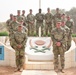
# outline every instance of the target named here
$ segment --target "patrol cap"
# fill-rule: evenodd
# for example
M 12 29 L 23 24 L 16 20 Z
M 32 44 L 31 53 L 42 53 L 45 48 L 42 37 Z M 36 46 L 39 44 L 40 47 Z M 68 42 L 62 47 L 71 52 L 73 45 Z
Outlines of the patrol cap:
M 61 22 L 61 20 L 56 21 L 59 22 Z
M 49 6 L 47 9 L 48 10 L 50 10 Z
M 20 10 L 17 10 L 17 12 L 20 12 Z
M 61 24 L 61 21 L 57 21 L 56 24 Z
M 57 22 L 57 24 L 61 24 L 61 22 Z
M 13 14 L 10 14 L 10 16 L 13 16 Z
M 21 25 L 19 25 L 18 28 L 23 26 Z
M 56 10 L 59 10 L 59 8 L 56 8 Z

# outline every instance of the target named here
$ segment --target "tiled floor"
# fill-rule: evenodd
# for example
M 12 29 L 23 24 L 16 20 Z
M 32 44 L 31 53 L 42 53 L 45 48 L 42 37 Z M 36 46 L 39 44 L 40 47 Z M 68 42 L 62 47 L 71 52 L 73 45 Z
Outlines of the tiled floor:
M 21 75 L 57 75 L 57 73 L 53 71 L 44 71 L 32 70 L 24 70 Z

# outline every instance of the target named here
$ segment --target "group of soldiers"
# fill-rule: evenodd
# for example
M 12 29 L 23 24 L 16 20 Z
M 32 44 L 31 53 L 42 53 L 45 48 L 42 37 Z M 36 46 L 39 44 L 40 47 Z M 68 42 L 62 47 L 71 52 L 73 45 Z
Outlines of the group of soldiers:
M 53 15 L 50 9 L 51 8 L 47 8 L 47 13 L 45 14 L 42 13 L 42 9 L 39 9 L 38 13 L 35 15 L 33 15 L 33 11 L 31 8 L 29 11 L 29 15 L 28 13 L 26 17 L 25 14 L 25 10 L 22 11 L 22 15 L 21 16 L 21 12 L 19 9 L 17 12 L 17 16 L 15 16 L 12 14 L 10 14 L 10 18 L 9 22 L 11 22 L 14 18 L 18 18 L 16 19 L 18 23 L 19 22 L 22 23 L 25 28 L 25 25 L 28 30 L 28 36 L 32 36 L 36 35 L 39 36 L 39 27 L 41 27 L 41 36 L 45 36 L 44 35 L 48 36 L 51 32 L 51 31 L 55 26 L 56 28 L 56 23 L 59 19 L 60 20 L 66 21 L 68 18 L 68 16 L 67 18 L 65 14 L 61 14 L 59 8 L 56 9 L 56 14 Z
M 58 61 L 58 55 L 60 55 L 61 67 L 60 71 L 63 72 L 64 68 L 64 63 L 65 57 L 64 59 L 64 54 L 68 49 L 69 51 L 69 49 L 71 45 L 71 35 L 73 32 L 73 24 L 74 26 L 73 20 L 69 17 L 71 16 L 65 16 L 67 15 L 63 13 L 63 14 L 60 13 L 59 10 L 60 12 L 59 8 L 56 8 L 56 14 L 54 15 L 51 13 L 50 8 L 47 8 L 47 12 L 44 16 L 44 14 L 42 14 L 42 10 L 40 8 L 39 11 L 35 16 L 32 14 L 32 9 L 29 10 L 30 13 L 29 13 L 26 18 L 24 9 L 22 12 L 22 16 L 19 9 L 17 12 L 17 15 L 15 16 L 12 14 L 10 14 L 10 19 L 6 21 L 8 32 L 9 30 L 9 36 L 11 48 L 12 47 L 16 52 L 15 51 L 16 55 L 16 61 L 17 69 L 14 71 L 18 71 L 18 70 L 22 71 L 23 69 L 25 48 L 27 39 L 27 36 L 33 36 L 33 35 L 35 31 L 38 36 L 39 34 L 39 27 L 41 27 L 41 36 L 43 36 L 44 32 L 45 29 L 45 33 L 47 37 L 48 33 L 50 33 L 50 37 L 52 38 L 53 44 L 54 61 L 54 69 L 57 73 L 59 71 L 58 64 L 59 64 Z M 36 32 L 35 30 L 36 28 Z

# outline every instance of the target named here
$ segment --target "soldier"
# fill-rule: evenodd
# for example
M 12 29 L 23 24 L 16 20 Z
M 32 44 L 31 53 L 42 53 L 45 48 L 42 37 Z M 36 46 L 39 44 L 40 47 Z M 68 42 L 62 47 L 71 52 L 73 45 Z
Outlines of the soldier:
M 9 31 L 10 25 L 10 24 L 13 20 L 13 14 L 10 14 L 10 20 L 9 18 L 6 22 L 8 32 Z
M 17 10 L 17 20 L 19 23 L 22 19 L 23 21 L 23 18 L 20 14 L 20 10 Z
M 66 26 L 70 28 L 71 34 L 73 33 L 73 29 L 74 23 L 72 19 L 71 20 L 70 16 L 67 16 Z
M 28 31 L 27 27 L 23 25 L 23 21 L 24 23 L 23 19 L 22 22 L 21 20 L 19 24 L 23 27 L 23 30 L 21 31 L 28 33 Z
M 22 16 L 25 17 L 25 10 L 22 10 Z
M 59 8 L 56 8 L 56 14 L 54 16 L 54 25 L 56 25 L 56 22 L 60 20 L 61 20 L 61 15 L 59 11 Z
M 28 28 L 28 35 L 34 35 L 34 26 L 35 18 L 33 14 L 32 13 L 32 9 L 30 9 L 29 12 L 30 12 L 27 16 Z
M 68 40 L 68 50 L 70 48 L 71 44 L 72 36 L 71 36 L 73 32 L 73 27 L 74 23 L 71 19 L 70 16 L 67 16 L 66 26 L 70 29 L 69 39 Z
M 13 34 L 17 31 L 17 27 L 19 24 L 19 22 L 17 22 L 17 18 L 18 17 L 14 16 L 13 20 L 10 24 L 9 32 L 9 36 L 10 40 L 11 40 L 11 39 Z M 10 46 L 12 43 L 12 41 L 11 41 L 10 42 Z
M 15 51 L 16 59 L 16 63 L 17 69 L 16 67 L 15 72 L 18 71 L 22 72 L 23 71 L 23 67 L 25 62 L 25 49 L 27 38 L 27 34 L 21 30 L 24 28 L 20 25 L 18 27 L 18 31 L 12 35 L 12 46 Z
M 65 21 L 62 21 L 61 25 L 63 29 L 64 28 L 66 32 L 66 46 L 65 51 L 69 50 L 69 49 L 71 45 L 70 41 L 69 43 L 70 35 L 70 29 L 65 25 Z
M 10 25 L 13 20 L 13 14 L 10 14 L 10 20 L 9 18 L 6 22 L 6 27 L 9 33 L 10 33 L 9 29 L 10 31 Z M 5 45 L 6 43 L 9 38 L 7 36 L 5 39 Z
M 26 24 L 27 20 L 25 14 L 25 10 L 22 10 L 22 11 L 23 23 L 24 26 L 27 26 L 27 22 Z
M 17 27 L 19 24 L 18 20 L 17 22 L 17 18 L 18 17 L 14 16 L 13 20 L 10 24 L 10 29 L 9 30 L 10 34 L 12 34 L 17 31 Z
M 61 19 L 61 21 L 65 21 L 66 23 L 66 15 L 64 14 L 62 14 Z
M 36 22 L 36 34 L 39 35 L 39 27 L 41 27 L 41 34 L 43 37 L 43 31 L 44 27 L 43 23 L 44 19 L 44 14 L 41 13 L 41 11 L 43 10 L 39 9 L 39 14 L 38 12 L 35 16 Z
M 59 64 L 58 60 L 59 62 L 58 57 L 59 54 L 60 56 L 61 67 L 60 71 L 63 72 L 65 71 L 63 71 L 64 69 L 64 65 L 65 57 L 64 59 L 65 47 L 65 34 L 66 36 L 65 31 L 62 27 L 61 29 L 61 22 L 57 22 L 56 24 L 56 28 L 53 29 L 51 33 L 51 37 L 53 42 L 53 46 L 54 60 L 54 69 L 57 73 L 59 70 L 58 66 Z
M 50 12 L 50 8 L 47 8 L 47 13 L 45 15 L 45 27 L 46 35 L 48 35 L 48 29 L 50 34 L 51 33 L 52 27 L 53 16 Z

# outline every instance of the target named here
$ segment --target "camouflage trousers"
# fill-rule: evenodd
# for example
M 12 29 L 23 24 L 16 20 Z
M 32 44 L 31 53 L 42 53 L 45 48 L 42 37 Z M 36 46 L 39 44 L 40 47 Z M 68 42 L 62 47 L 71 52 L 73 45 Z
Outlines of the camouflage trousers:
M 34 27 L 35 29 L 34 24 L 32 24 L 28 23 L 28 36 L 33 36 L 34 34 Z
M 69 38 L 67 42 L 67 52 L 69 50 L 71 46 L 71 42 L 72 38 Z
M 44 32 L 44 27 L 43 22 L 41 23 L 36 23 L 36 34 L 39 35 L 39 28 L 41 25 L 41 36 L 43 36 Z
M 53 46 L 54 59 L 54 69 L 58 68 L 59 64 L 59 60 L 58 55 L 60 55 L 60 58 L 61 68 L 64 69 L 64 62 L 65 60 L 64 55 L 65 51 L 63 47 L 61 47 Z
M 14 50 L 17 52 L 15 52 L 16 58 L 16 65 L 19 69 L 23 67 L 25 60 L 25 56 L 24 58 L 25 54 L 25 48 L 21 48 L 21 49 Z
M 45 34 L 48 35 L 48 30 L 50 35 L 51 34 L 52 26 L 52 24 L 46 24 L 45 27 Z

